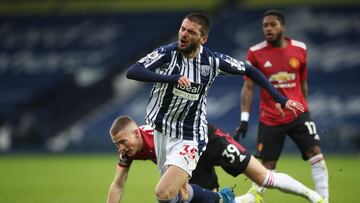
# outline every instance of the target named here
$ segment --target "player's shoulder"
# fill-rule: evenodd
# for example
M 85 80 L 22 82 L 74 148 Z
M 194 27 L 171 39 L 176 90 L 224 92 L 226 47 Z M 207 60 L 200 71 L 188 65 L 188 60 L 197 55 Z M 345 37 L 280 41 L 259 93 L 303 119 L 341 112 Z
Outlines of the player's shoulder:
M 208 47 L 202 45 L 200 51 L 200 52 L 202 55 L 202 56 L 207 58 L 208 57 L 220 57 L 218 56 L 222 54 L 222 53 L 215 51 L 210 50 Z
M 177 42 L 173 42 L 169 44 L 167 44 L 162 46 L 157 49 L 160 53 L 171 53 L 173 51 L 177 50 Z
M 137 128 L 141 129 L 139 130 L 143 132 L 143 134 L 142 132 L 143 136 L 153 136 L 154 130 L 150 125 L 142 125 Z
M 151 126 L 149 125 L 143 125 L 139 126 L 140 129 L 145 131 L 149 130 L 153 130 Z
M 268 46 L 267 42 L 265 41 L 263 41 L 250 47 L 249 50 L 253 52 L 258 51 L 262 49 L 263 49 Z
M 291 45 L 294 47 L 300 48 L 306 51 L 307 48 L 305 43 L 297 40 L 291 39 L 289 39 Z

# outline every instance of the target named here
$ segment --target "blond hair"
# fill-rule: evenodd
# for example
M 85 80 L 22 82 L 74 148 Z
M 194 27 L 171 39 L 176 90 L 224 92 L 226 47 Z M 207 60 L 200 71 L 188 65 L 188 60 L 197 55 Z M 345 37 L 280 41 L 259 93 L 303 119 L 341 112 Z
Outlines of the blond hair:
M 112 136 L 114 136 L 120 132 L 118 131 L 124 130 L 128 125 L 132 123 L 136 125 L 135 121 L 129 116 L 128 115 L 124 115 L 116 118 L 113 122 L 110 128 L 109 133 Z

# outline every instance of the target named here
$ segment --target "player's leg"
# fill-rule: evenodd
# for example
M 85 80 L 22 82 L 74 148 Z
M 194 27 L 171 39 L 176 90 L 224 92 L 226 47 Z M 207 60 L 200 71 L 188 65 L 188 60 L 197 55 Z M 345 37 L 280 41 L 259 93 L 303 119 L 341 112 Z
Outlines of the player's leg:
M 212 160 L 207 158 L 211 157 L 211 153 L 212 154 L 211 150 L 207 150 L 201 155 L 201 156 L 195 170 L 193 171 L 192 176 L 188 183 L 191 183 L 196 184 L 204 188 L 217 192 L 219 188 L 218 178 L 216 172 L 215 173 L 215 168 L 211 161 Z M 208 145 L 207 149 L 209 149 L 209 146 L 211 146 L 211 143 L 208 143 Z
M 246 151 L 246 149 L 233 139 L 229 134 L 224 132 L 220 129 L 216 129 L 213 135 L 209 137 L 209 141 L 206 152 L 200 157 L 206 159 L 206 163 L 212 166 L 220 166 L 229 174 L 235 177 L 243 173 L 249 162 L 251 157 L 250 153 Z
M 297 195 L 302 196 L 308 199 L 312 202 L 318 202 L 322 200 L 320 195 L 314 191 L 308 188 L 301 183 L 290 176 L 286 174 L 282 173 L 278 173 L 272 172 L 264 167 L 255 157 L 251 157 L 250 161 L 244 173 L 248 177 L 255 183 L 263 187 L 270 188 L 275 188 L 287 193 L 291 193 Z M 251 193 L 254 197 L 255 202 L 261 202 L 257 196 L 261 194 L 259 194 L 255 191 L 251 191 Z
M 217 193 L 203 188 L 195 184 L 187 184 L 188 173 L 182 169 L 176 166 L 169 166 L 168 168 L 160 180 L 156 188 L 156 194 L 159 203 L 178 203 L 182 202 L 197 203 L 219 203 L 221 198 L 223 203 L 234 203 L 234 196 L 232 191 L 228 191 L 225 194 L 221 193 Z
M 326 164 L 320 148 L 320 138 L 317 132 L 315 123 L 311 119 L 308 112 L 303 114 L 294 122 L 294 126 L 291 131 L 290 136 L 294 141 L 300 150 L 302 154 L 304 160 L 308 160 L 311 166 L 312 173 L 312 177 L 315 185 L 316 191 L 328 201 L 329 197 L 328 182 L 328 172 Z
M 178 195 L 181 189 L 187 182 L 188 176 L 187 172 L 180 168 L 176 166 L 169 166 L 165 173 L 162 176 L 156 187 L 155 192 L 155 194 L 158 200 L 158 202 L 163 203 L 167 202 L 172 203 L 176 203 L 179 199 Z
M 181 201 L 187 201 L 197 203 L 218 203 L 221 197 L 224 203 L 233 203 L 234 199 L 233 193 L 228 196 L 207 190 L 200 187 L 201 186 L 193 185 L 187 188 L 192 190 L 187 193 L 182 190 L 187 184 L 187 180 L 191 175 L 193 170 L 194 170 L 199 159 L 199 152 L 197 141 L 181 140 L 174 138 L 164 138 L 167 139 L 166 144 L 166 160 L 163 166 L 159 166 L 162 176 L 156 187 L 155 193 L 159 203 L 173 203 Z M 180 191 L 184 195 L 184 200 L 181 199 Z M 161 154 L 159 158 L 163 159 L 165 155 Z M 162 150 L 157 149 L 157 153 Z M 159 135 L 155 135 L 154 137 Z
M 329 191 L 328 176 L 328 172 L 326 164 L 322 154 L 321 153 L 317 154 L 317 155 L 310 157 L 309 162 L 311 164 L 312 176 L 313 180 L 315 184 L 316 191 L 325 198 L 326 202 L 330 201 L 329 200 Z
M 214 192 L 207 189 L 201 187 L 195 184 L 189 184 L 188 187 L 188 199 L 183 199 L 183 202 L 188 203 L 235 203 L 234 196 L 234 194 L 232 188 L 228 187 L 223 188 L 220 192 Z
M 257 143 L 257 152 L 256 157 L 262 160 L 262 164 L 269 170 L 274 171 L 276 167 L 277 160 L 278 160 L 281 154 L 285 140 L 286 135 L 288 130 L 287 125 L 277 126 L 269 126 L 262 123 L 259 123 Z M 248 191 L 256 191 L 261 194 L 265 192 L 265 188 L 253 182 L 252 188 Z

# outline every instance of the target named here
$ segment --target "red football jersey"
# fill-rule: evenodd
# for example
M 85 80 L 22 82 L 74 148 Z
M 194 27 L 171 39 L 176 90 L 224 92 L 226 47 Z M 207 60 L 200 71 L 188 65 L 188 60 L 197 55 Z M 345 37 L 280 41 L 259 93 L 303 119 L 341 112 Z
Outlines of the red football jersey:
M 122 167 L 129 167 L 131 164 L 133 160 L 151 160 L 156 163 L 156 157 L 154 145 L 153 134 L 154 131 L 150 126 L 146 125 L 142 125 L 144 126 L 139 126 L 139 129 L 142 136 L 143 142 L 143 150 L 137 153 L 133 156 L 131 157 L 124 155 L 125 156 L 120 155 L 119 157 L 119 161 L 118 165 Z
M 306 49 L 306 45 L 302 42 L 287 38 L 286 39 L 288 43 L 287 48 L 280 48 L 272 47 L 272 45 L 266 41 L 260 43 L 249 48 L 246 60 L 261 71 L 269 80 L 279 92 L 290 99 L 300 102 L 304 107 L 306 112 L 308 110 L 307 103 L 302 93 L 301 82 L 307 79 Z M 279 112 L 275 107 L 275 103 L 270 94 L 268 94 L 265 90 L 261 88 L 260 93 L 261 100 L 260 101 L 260 113 L 259 118 L 262 123 L 272 126 L 284 124 L 291 122 L 296 118 L 291 111 L 284 108 L 285 116 L 281 117 Z

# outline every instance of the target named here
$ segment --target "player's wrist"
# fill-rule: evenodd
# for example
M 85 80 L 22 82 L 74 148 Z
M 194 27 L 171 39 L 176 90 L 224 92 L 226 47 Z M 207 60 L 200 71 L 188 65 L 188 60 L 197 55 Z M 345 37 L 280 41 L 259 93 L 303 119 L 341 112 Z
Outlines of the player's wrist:
M 241 112 L 241 121 L 244 121 L 248 122 L 249 118 L 249 112 Z

